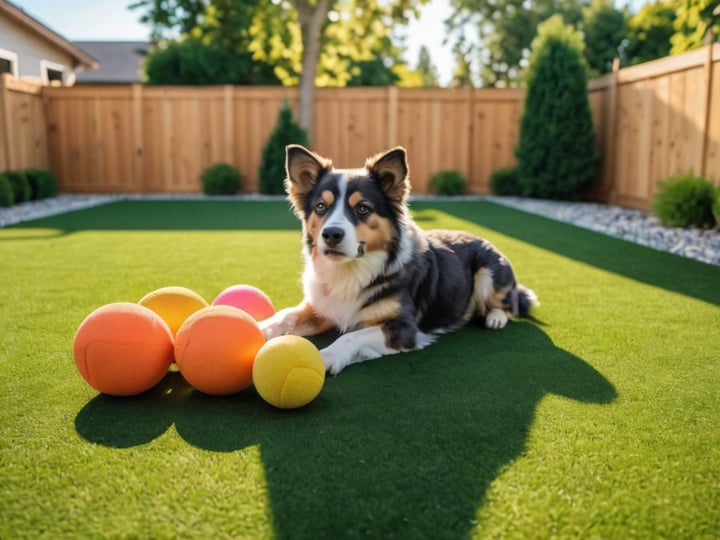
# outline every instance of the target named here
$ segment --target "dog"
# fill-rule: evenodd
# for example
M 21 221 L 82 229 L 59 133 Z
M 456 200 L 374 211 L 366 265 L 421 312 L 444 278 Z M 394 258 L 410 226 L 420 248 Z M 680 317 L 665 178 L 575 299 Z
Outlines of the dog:
M 304 270 L 302 279 L 304 298 L 299 305 L 281 310 L 259 324 L 267 339 L 286 334 L 309 336 L 335 330 L 341 333 L 335 341 L 320 351 L 327 371 L 335 376 L 350 364 L 400 352 L 418 350 L 430 344 L 439 336 L 457 329 L 472 319 L 481 319 L 489 330 L 506 327 L 508 317 L 527 314 L 531 306 L 539 304 L 533 290 L 517 284 L 510 262 L 488 241 L 466 232 L 442 230 L 423 231 L 411 218 L 407 204 L 411 186 L 406 150 L 399 146 L 368 159 L 361 169 L 334 169 L 332 161 L 297 144 L 286 147 L 286 173 L 285 186 L 292 209 L 302 224 Z

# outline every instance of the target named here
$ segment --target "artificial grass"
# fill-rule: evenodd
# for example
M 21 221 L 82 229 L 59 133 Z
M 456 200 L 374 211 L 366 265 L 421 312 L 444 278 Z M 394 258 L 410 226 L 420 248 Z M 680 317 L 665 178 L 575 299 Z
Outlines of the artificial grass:
M 720 532 L 720 411 L 717 406 L 718 356 L 720 349 L 720 268 L 693 262 L 486 202 L 413 203 L 415 213 L 422 226 L 464 228 L 491 239 L 512 259 L 521 282 L 535 289 L 543 304 L 530 320 L 517 321 L 498 333 L 471 327 L 443 338 L 425 350 L 358 364 L 327 380 L 321 395 L 306 408 L 283 412 L 266 405 L 252 390 L 224 398 L 204 396 L 192 390 L 173 372 L 155 389 L 131 399 L 97 395 L 76 373 L 71 352 L 73 333 L 86 314 L 105 302 L 136 301 L 149 291 L 167 285 L 184 285 L 211 299 L 229 284 L 248 282 L 265 290 L 280 308 L 300 300 L 299 224 L 283 202 L 128 201 L 0 229 L 0 406 L 0 537 L 427 538 L 501 537 L 712 538 Z

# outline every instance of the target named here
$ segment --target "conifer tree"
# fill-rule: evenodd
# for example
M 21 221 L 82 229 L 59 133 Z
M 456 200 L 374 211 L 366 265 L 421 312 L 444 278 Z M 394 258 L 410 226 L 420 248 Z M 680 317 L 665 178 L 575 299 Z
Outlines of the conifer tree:
M 583 59 L 583 37 L 581 33 L 564 24 L 561 15 L 555 15 L 539 26 L 538 35 L 533 42 L 527 76 L 527 85 L 524 111 L 521 121 L 520 139 L 516 151 L 518 180 L 524 194 L 531 197 L 561 199 L 576 199 L 581 197 L 595 177 L 594 131 L 586 86 L 586 66 Z
M 264 194 L 284 194 L 284 189 L 286 150 L 286 146 L 290 144 L 297 144 L 308 145 L 308 138 L 306 132 L 295 122 L 292 111 L 286 98 L 279 114 L 277 124 L 263 148 L 261 163 L 259 170 L 259 184 L 260 192 Z

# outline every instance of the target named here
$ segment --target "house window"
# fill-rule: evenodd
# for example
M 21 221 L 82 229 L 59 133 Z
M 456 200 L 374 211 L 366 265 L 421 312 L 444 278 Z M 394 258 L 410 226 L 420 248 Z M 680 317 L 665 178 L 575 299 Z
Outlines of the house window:
M 43 84 L 50 85 L 63 85 L 65 81 L 65 74 L 66 68 L 62 65 L 43 60 L 41 64 Z
M 7 73 L 12 74 L 16 79 L 18 75 L 17 72 L 18 68 L 17 59 L 17 54 L 4 49 L 0 48 L 0 74 Z

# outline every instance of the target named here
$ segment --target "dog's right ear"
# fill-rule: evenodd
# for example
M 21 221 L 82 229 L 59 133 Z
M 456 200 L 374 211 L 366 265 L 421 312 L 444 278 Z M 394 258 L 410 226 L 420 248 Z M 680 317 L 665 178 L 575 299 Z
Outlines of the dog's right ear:
M 301 216 L 307 212 L 306 205 L 309 195 L 320 177 L 328 170 L 332 169 L 332 161 L 306 149 L 300 145 L 287 145 L 286 150 L 286 167 L 287 177 L 285 181 L 285 188 L 297 216 Z
M 328 159 L 324 158 L 300 145 L 293 144 L 286 147 L 286 167 L 287 177 L 286 188 L 291 196 L 290 190 L 301 193 L 308 193 L 312 189 L 324 172 L 332 168 L 332 161 Z

